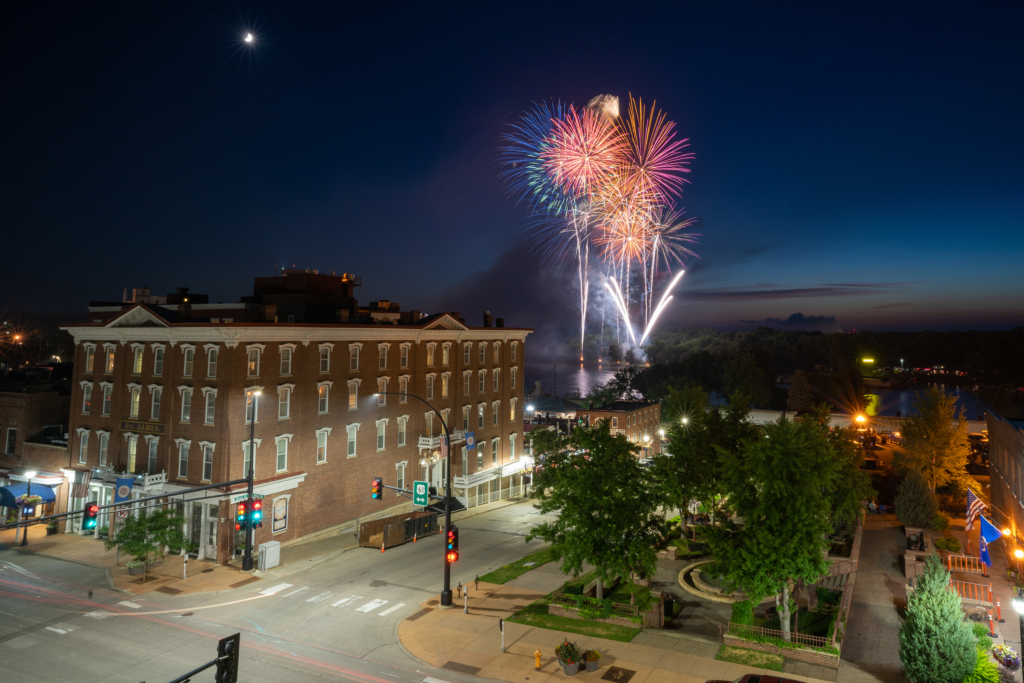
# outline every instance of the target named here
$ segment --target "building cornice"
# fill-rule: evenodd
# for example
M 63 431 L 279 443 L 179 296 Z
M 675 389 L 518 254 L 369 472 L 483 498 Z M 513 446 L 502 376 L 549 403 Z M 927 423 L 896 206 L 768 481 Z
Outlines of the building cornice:
M 238 344 L 265 343 L 378 342 L 382 341 L 415 342 L 419 340 L 456 342 L 462 337 L 471 337 L 476 341 L 524 340 L 533 330 L 529 328 L 472 328 L 468 330 L 423 329 L 381 325 L 365 327 L 331 326 L 317 326 L 297 329 L 295 325 L 248 326 L 204 324 L 198 325 L 183 324 L 166 327 L 110 327 L 95 325 L 65 326 L 60 329 L 68 332 L 76 342 L 150 342 L 203 344 L 208 343 L 224 343 L 233 347 Z

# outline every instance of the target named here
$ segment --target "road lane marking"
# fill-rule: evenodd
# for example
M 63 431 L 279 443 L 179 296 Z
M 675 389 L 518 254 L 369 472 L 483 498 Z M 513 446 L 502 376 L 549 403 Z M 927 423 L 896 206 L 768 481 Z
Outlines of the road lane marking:
M 439 679 L 438 679 L 431 677 L 427 677 L 424 679 L 424 683 L 447 683 L 449 682 Z
M 309 590 L 309 587 L 302 587 L 292 592 L 282 596 L 285 598 L 300 594 L 304 592 Z
M 115 613 L 103 610 L 96 610 L 85 614 L 85 616 L 94 618 L 99 619 L 103 619 L 107 618 L 111 616 L 115 616 Z
M 366 604 L 361 607 L 356 609 L 357 613 L 358 612 L 368 613 L 377 609 L 382 606 L 388 602 L 387 600 L 376 599 Z
M 329 591 L 313 597 L 305 601 L 308 603 L 318 603 L 323 601 L 329 598 L 333 593 Z
M 378 616 L 383 617 L 405 606 L 405 603 L 397 603 L 392 607 L 379 613 Z
M 356 596 L 354 595 L 350 597 L 340 600 L 332 605 L 332 607 L 338 607 L 362 598 L 362 596 Z
M 62 629 L 51 627 L 46 627 L 46 630 L 49 630 L 57 633 L 62 635 L 66 634 L 72 630 L 74 630 L 69 628 L 67 629 Z
M 121 601 L 116 604 L 128 607 L 134 609 L 140 609 L 141 605 L 133 602 L 127 601 Z
M 293 586 L 293 584 L 285 583 L 284 583 L 268 588 L 260 592 L 261 595 L 272 595 L 285 590 Z

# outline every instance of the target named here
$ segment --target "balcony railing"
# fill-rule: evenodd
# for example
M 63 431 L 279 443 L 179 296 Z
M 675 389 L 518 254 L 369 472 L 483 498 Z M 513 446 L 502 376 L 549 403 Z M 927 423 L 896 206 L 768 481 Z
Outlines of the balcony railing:
M 146 487 L 166 483 L 167 479 L 167 473 L 163 472 L 152 474 L 134 474 L 125 472 L 119 473 L 111 469 L 104 469 L 94 473 L 94 479 L 104 482 L 115 483 L 118 478 L 134 477 L 136 485 Z
M 441 435 L 431 437 L 425 436 L 418 437 L 418 448 L 423 449 L 427 449 L 440 448 L 441 442 Z M 452 430 L 450 440 L 450 445 L 456 445 L 465 442 L 465 433 L 461 430 Z

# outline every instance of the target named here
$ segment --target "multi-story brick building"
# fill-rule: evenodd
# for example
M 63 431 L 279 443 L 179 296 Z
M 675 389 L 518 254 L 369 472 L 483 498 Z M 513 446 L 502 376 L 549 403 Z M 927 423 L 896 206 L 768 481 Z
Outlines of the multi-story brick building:
M 76 344 L 69 445 L 72 464 L 93 470 L 92 498 L 112 502 L 115 472 L 136 474 L 135 497 L 243 478 L 250 455 L 250 429 L 255 435 L 255 493 L 264 495 L 264 527 L 256 531 L 255 545 L 272 539 L 284 542 L 349 528 L 357 520 L 409 508 L 409 500 L 387 491 L 382 502 L 370 499 L 372 477 L 382 476 L 386 484 L 409 488 L 412 480 L 422 478 L 441 488 L 445 465 L 438 457 L 441 427 L 431 407 L 438 409 L 453 433 L 453 489 L 464 505 L 479 501 L 478 494 L 521 486 L 523 421 L 522 388 L 527 328 L 508 328 L 485 313 L 482 327 L 468 327 L 456 312 L 425 316 L 383 301 L 359 309 L 352 294 L 354 277 L 289 272 L 261 288 L 278 297 L 277 305 L 260 296 L 262 277 L 257 280 L 257 294 L 226 321 L 229 305 L 208 304 L 201 319 L 187 301 L 131 305 L 120 311 L 91 311 L 93 323 L 66 327 Z M 234 532 L 231 503 L 243 486 L 226 493 L 193 493 L 180 506 L 188 522 L 187 532 L 203 557 L 227 561 L 241 542 Z M 464 433 L 474 431 L 478 449 L 466 452 Z M 278 306 L 288 306 L 290 322 L 278 322 Z M 302 292 L 312 292 L 311 301 L 303 301 Z
M 641 457 L 652 457 L 662 452 L 662 441 L 660 413 L 660 403 L 656 402 L 619 400 L 605 404 L 600 401 L 589 401 L 576 411 L 576 417 L 584 420 L 585 424 L 596 426 L 602 420 L 609 420 L 611 433 L 625 435 L 628 440 L 644 449 L 641 453 Z
M 1003 528 L 1009 528 L 1018 544 L 1024 543 L 1024 420 L 1003 418 L 988 410 L 987 416 L 988 438 L 988 457 L 990 476 L 990 491 L 992 506 L 986 513 Z

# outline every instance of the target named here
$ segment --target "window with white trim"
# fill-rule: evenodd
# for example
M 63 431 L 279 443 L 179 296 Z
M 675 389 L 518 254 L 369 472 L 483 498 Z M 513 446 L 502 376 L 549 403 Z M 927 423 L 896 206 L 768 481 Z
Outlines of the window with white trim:
M 511 342 L 511 361 L 515 362 L 517 359 L 517 354 L 518 342 Z
M 79 439 L 78 464 L 87 464 L 89 430 L 78 428 Z
M 491 440 L 491 450 L 492 466 L 496 466 L 498 463 L 498 439 L 496 438 Z
M 480 370 L 478 374 L 478 393 L 485 393 L 486 374 L 486 370 Z
M 501 342 L 493 342 L 493 362 L 496 363 L 500 362 L 501 358 L 500 354 L 501 348 Z
M 259 348 L 252 347 L 248 349 L 247 356 L 247 377 L 258 377 L 260 373 L 260 356 L 261 352 Z
M 426 398 L 431 401 L 434 397 L 434 386 L 435 374 L 428 374 L 426 377 Z
M 462 454 L 462 474 L 464 477 L 469 475 L 469 467 L 468 452 L 464 446 L 461 448 Z
M 354 457 L 357 455 L 356 450 L 356 440 L 358 428 L 358 424 L 356 424 L 346 426 L 347 434 L 347 457 Z
M 253 455 L 254 448 L 252 442 L 247 440 L 242 443 L 243 449 L 243 461 L 242 476 L 247 477 L 249 473 L 250 461 Z M 255 439 L 255 448 L 259 447 L 263 439 Z
M 133 349 L 133 356 L 132 375 L 139 375 L 142 373 L 143 357 L 143 349 L 140 344 Z
M 427 366 L 433 366 L 435 357 L 435 344 L 429 343 L 427 346 Z
M 219 354 L 219 349 L 215 348 L 209 348 L 207 351 L 207 378 L 216 378 L 217 374 L 217 369 Z
M 466 371 L 462 374 L 464 374 L 464 379 L 463 394 L 467 396 L 470 392 L 471 371 Z
M 128 437 L 128 472 L 133 473 L 135 472 L 135 468 L 137 452 L 138 435 L 125 433 Z
M 105 373 L 108 374 L 112 374 L 114 370 L 115 354 L 115 346 L 111 344 L 112 345 L 105 345 L 106 350 Z
M 498 426 L 498 418 L 500 410 L 500 401 L 494 401 L 492 404 L 492 426 Z
M 99 466 L 106 466 L 109 446 L 109 433 L 105 432 L 97 432 L 99 439 Z
M 442 398 L 447 398 L 449 395 L 449 383 L 450 373 L 442 373 Z
M 479 342 L 479 355 L 478 360 L 481 364 L 486 362 L 486 342 Z
M 471 344 L 467 342 L 464 346 L 464 365 L 467 365 L 471 363 Z
M 386 393 L 388 380 L 385 378 L 378 378 L 377 383 L 378 390 L 377 401 L 378 408 L 386 405 Z
M 510 420 L 515 423 L 516 417 L 517 399 L 513 397 L 510 401 Z
M 108 416 L 111 414 L 112 392 L 112 386 L 105 383 L 101 384 L 102 392 L 102 415 Z
M 195 348 L 184 348 L 184 362 L 183 377 L 193 377 L 194 358 Z
M 517 433 L 509 434 L 510 447 L 509 458 L 510 461 L 514 461 L 516 458 L 516 439 Z
M 349 381 L 348 384 L 349 393 L 348 402 L 348 410 L 358 410 L 358 389 L 359 383 L 355 381 Z
M 399 403 L 407 403 L 407 399 L 409 378 L 408 376 L 401 376 L 399 379 L 399 393 L 400 391 Z
M 276 453 L 276 471 L 279 472 L 287 470 L 288 446 L 290 438 L 286 436 L 276 437 L 276 444 L 277 448 Z
M 317 440 L 317 458 L 316 462 L 319 464 L 326 462 L 327 454 L 327 438 L 331 428 L 323 428 L 316 430 Z
M 193 390 L 190 388 L 182 388 L 181 392 L 182 398 L 181 416 L 180 420 L 182 423 L 186 423 L 190 422 L 191 403 Z
M 409 356 L 410 346 L 408 343 L 403 343 L 400 347 L 400 367 L 404 369 L 408 367 Z
M 188 456 L 190 444 L 190 441 L 179 440 L 178 470 L 177 474 L 178 478 L 187 478 L 188 474 Z
M 324 414 L 328 413 L 329 401 L 329 385 L 325 383 L 321 383 L 318 387 L 318 414 Z
M 293 349 L 285 347 L 286 348 L 280 348 L 280 375 L 291 375 L 291 370 L 293 353 Z
M 153 372 L 154 376 L 162 376 L 162 372 L 164 360 L 164 354 L 165 352 L 163 347 L 158 347 L 154 349 L 154 368 Z
M 86 357 L 85 372 L 90 373 L 94 371 L 95 363 L 95 353 L 96 349 L 95 345 L 86 345 L 85 348 Z
M 396 463 L 396 487 L 400 489 L 405 489 L 405 475 L 407 463 L 405 462 Z
M 290 417 L 290 407 L 291 387 L 281 387 L 279 390 L 279 419 Z
M 356 345 L 350 345 L 350 371 L 355 371 L 359 369 L 359 357 L 360 347 Z
M 485 404 L 481 402 L 478 406 L 478 428 L 484 428 L 485 412 Z
M 141 387 L 135 386 L 130 388 L 130 417 L 138 419 L 140 411 Z
M 499 382 L 500 372 L 500 368 L 495 368 L 492 372 L 492 391 L 499 391 L 500 386 Z
M 484 457 L 483 448 L 478 444 L 476 449 L 477 459 L 477 471 L 481 471 L 483 468 L 483 461 Z
M 255 393 L 256 390 L 250 390 L 246 392 L 245 419 L 245 424 L 251 424 L 254 420 L 258 422 L 258 394 Z
M 442 365 L 446 366 L 450 364 L 450 343 L 444 343 L 442 346 Z
M 618 417 L 612 417 L 611 420 L 611 427 L 614 428 L 618 428 Z
M 381 451 L 385 450 L 385 440 L 387 419 L 376 420 L 376 450 Z
M 214 447 L 210 444 L 203 445 L 203 463 L 202 480 L 207 482 L 212 480 L 213 462 L 213 453 Z
M 385 345 L 379 345 L 378 349 L 379 351 L 379 369 L 386 369 L 387 365 L 388 347 Z
M 91 383 L 83 383 L 82 387 L 83 389 L 82 414 L 87 415 L 91 414 L 91 410 L 92 394 L 93 388 Z
M 326 373 L 330 371 L 330 354 L 331 350 L 330 347 L 325 346 L 321 346 L 319 350 L 319 367 L 321 373 Z
M 213 425 L 215 420 L 215 407 L 216 391 L 205 391 L 205 407 L 204 424 L 209 425 Z
M 512 389 L 516 389 L 517 381 L 517 367 L 510 367 L 510 384 Z
M 162 388 L 157 387 L 152 389 L 151 390 L 151 420 L 158 421 L 160 417 L 162 394 Z
M 425 429 L 427 438 L 432 438 L 433 434 L 433 426 L 434 412 L 426 412 L 425 415 Z
M 407 428 L 408 416 L 401 416 L 397 419 L 398 429 L 398 447 L 402 447 L 406 445 Z
M 462 411 L 462 427 L 463 431 L 469 431 L 469 418 L 470 406 L 463 406 Z
M 157 473 L 156 471 L 158 460 L 158 445 L 159 437 L 157 436 L 147 435 L 148 448 L 147 459 L 147 473 L 153 475 Z

